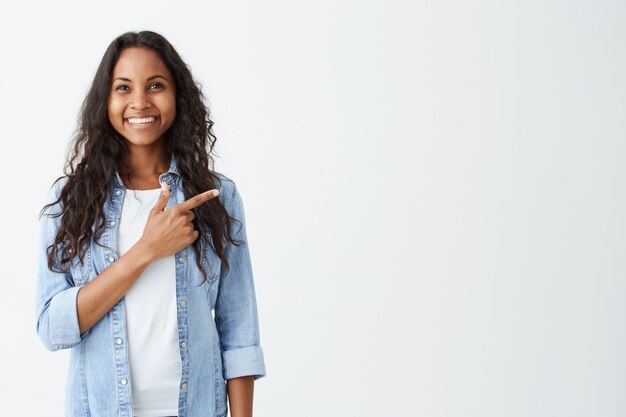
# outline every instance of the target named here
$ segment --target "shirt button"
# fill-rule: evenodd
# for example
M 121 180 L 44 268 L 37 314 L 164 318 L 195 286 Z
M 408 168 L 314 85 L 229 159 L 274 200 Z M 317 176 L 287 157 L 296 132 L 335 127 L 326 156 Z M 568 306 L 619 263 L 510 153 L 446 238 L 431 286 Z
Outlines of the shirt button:
M 186 348 L 187 346 L 187 344 L 184 340 L 182 343 L 181 341 L 181 346 L 182 348 Z
M 117 189 L 115 192 L 115 195 L 119 196 L 122 193 L 121 190 Z
M 181 306 L 185 307 L 187 304 L 186 300 L 181 300 L 180 303 Z
M 112 256 L 108 256 L 107 259 L 109 262 L 114 262 L 115 260 L 116 259 Z
M 122 385 L 126 385 L 128 381 L 126 380 L 128 379 L 124 378 L 120 380 L 120 382 Z
M 183 383 L 181 386 L 182 389 L 185 390 L 187 389 L 187 383 Z
M 182 257 L 180 257 L 179 260 L 180 263 L 184 263 L 186 260 L 186 258 Z
M 109 224 L 109 226 L 115 226 L 116 222 L 114 221 L 110 221 Z
M 116 344 L 121 345 L 123 342 L 122 338 L 117 338 L 116 340 Z

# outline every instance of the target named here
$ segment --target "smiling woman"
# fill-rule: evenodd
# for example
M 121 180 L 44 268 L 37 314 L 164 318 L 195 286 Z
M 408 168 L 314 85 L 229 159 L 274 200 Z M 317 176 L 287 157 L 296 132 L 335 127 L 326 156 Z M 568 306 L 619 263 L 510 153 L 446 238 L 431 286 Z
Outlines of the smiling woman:
M 48 350 L 71 349 L 64 415 L 71 417 L 104 416 L 137 417 L 172 416 L 187 417 L 226 416 L 229 404 L 233 417 L 251 417 L 254 381 L 266 375 L 260 339 L 254 283 L 247 240 L 243 202 L 234 181 L 213 169 L 212 153 L 215 142 L 209 110 L 191 72 L 170 43 L 157 33 L 147 31 L 125 33 L 109 44 L 81 110 L 80 123 L 63 175 L 55 181 L 42 211 L 36 303 L 37 333 Z

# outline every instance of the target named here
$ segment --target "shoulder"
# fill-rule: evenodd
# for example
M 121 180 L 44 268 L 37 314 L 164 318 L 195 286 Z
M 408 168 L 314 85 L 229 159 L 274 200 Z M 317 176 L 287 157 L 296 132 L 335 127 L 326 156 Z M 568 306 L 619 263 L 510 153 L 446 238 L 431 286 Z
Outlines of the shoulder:
M 65 187 L 69 179 L 69 176 L 61 176 L 54 181 L 48 190 L 45 198 L 44 205 L 47 206 L 47 210 L 42 210 L 42 214 L 45 211 L 47 215 L 52 211 L 53 207 L 60 205 L 58 201 L 64 187 Z
M 234 201 L 238 192 L 236 185 L 233 179 L 220 172 L 216 171 L 211 171 L 217 179 L 217 182 L 216 186 L 220 193 L 221 198 L 226 202 L 230 202 Z
M 220 192 L 219 198 L 220 198 L 227 212 L 232 216 L 238 219 L 244 218 L 244 206 L 243 201 L 237 186 L 234 180 L 220 172 L 212 171 L 212 172 L 218 179 L 216 186 Z
M 63 189 L 66 185 L 69 179 L 69 177 L 64 175 L 65 176 L 58 177 L 52 184 L 50 188 L 49 195 L 58 197 Z

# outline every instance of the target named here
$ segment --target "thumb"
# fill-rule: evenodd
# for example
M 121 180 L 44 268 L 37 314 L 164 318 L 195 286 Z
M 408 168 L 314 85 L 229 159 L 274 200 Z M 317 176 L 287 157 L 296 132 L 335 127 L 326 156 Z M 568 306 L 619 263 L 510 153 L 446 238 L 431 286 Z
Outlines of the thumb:
M 162 182 L 161 185 L 161 192 L 157 201 L 153 209 L 154 212 L 159 212 L 164 211 L 167 204 L 169 200 L 170 193 L 169 188 L 166 182 Z

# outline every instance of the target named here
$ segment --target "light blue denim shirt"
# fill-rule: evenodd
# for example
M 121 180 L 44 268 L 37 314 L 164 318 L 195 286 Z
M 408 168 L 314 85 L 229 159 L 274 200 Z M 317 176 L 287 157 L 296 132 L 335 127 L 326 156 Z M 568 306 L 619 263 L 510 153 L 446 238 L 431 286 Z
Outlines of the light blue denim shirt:
M 194 247 L 190 245 L 175 254 L 177 317 L 182 374 L 179 387 L 179 417 L 221 417 L 228 413 L 226 379 L 254 375 L 255 380 L 266 375 L 263 352 L 261 347 L 255 290 L 246 233 L 243 202 L 234 182 L 223 174 L 215 172 L 222 181 L 218 186 L 222 201 L 230 215 L 241 221 L 241 228 L 233 222 L 233 238 L 246 241 L 244 246 L 236 246 L 225 240 L 230 271 L 226 277 L 220 267 L 221 263 L 211 244 L 202 248 L 203 264 L 211 279 L 199 286 L 203 277 L 196 265 Z M 107 227 L 100 240 L 112 249 L 103 248 L 92 240 L 82 264 L 75 258 L 68 273 L 51 272 L 47 266 L 46 249 L 53 241 L 61 218 L 48 215 L 58 212 L 58 204 L 47 209 L 41 218 L 36 295 L 36 327 L 38 335 L 48 350 L 71 349 L 66 387 L 65 410 L 66 417 L 133 417 L 133 407 L 125 315 L 124 297 L 91 328 L 81 336 L 77 316 L 76 300 L 79 289 L 118 259 L 117 240 L 125 187 L 117 174 L 109 186 L 104 208 Z M 172 192 L 167 208 L 185 200 L 182 179 L 177 168 L 176 159 L 172 157 L 169 171 L 160 175 L 159 182 L 167 182 Z M 65 177 L 50 190 L 46 204 L 56 200 L 65 181 Z

